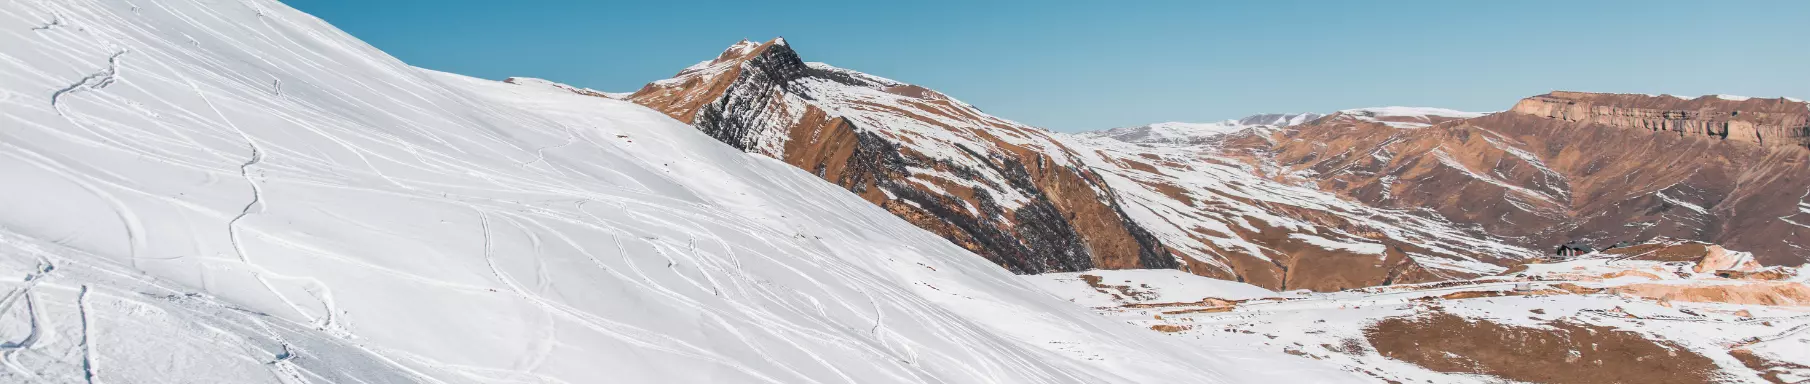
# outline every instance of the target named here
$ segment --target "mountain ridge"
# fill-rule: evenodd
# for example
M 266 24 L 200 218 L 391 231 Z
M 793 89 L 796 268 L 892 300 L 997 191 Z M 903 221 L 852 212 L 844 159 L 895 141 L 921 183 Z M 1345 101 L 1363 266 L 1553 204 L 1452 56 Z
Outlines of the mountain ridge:
M 1686 106 L 1711 111 L 1703 113 L 1657 113 L 1655 108 L 1621 108 L 1599 104 L 1566 104 L 1550 94 L 1525 98 L 1510 110 L 1408 130 L 1360 119 L 1323 119 L 1266 137 L 1237 141 L 1226 153 L 1279 169 L 1271 178 L 1312 183 L 1368 204 L 1403 209 L 1429 209 L 1456 220 L 1477 225 L 1524 246 L 1548 249 L 1577 239 L 1600 246 L 1667 236 L 1713 242 L 1756 253 L 1769 265 L 1802 263 L 1810 254 L 1789 239 L 1809 236 L 1801 190 L 1808 190 L 1805 149 L 1786 143 L 1734 139 L 1718 134 L 1742 121 L 1789 121 L 1800 116 L 1759 107 L 1797 110 L 1804 105 L 1784 99 L 1725 100 L 1711 95 L 1689 100 L 1671 97 L 1554 92 L 1583 100 L 1671 100 L 1653 107 Z M 1325 146 L 1351 148 L 1343 153 L 1327 153 Z
M 807 64 L 781 39 L 759 44 L 737 43 L 716 58 L 684 70 L 671 79 L 652 82 L 629 99 L 662 111 L 740 149 L 780 159 L 832 181 L 1016 272 L 1138 267 L 1163 268 L 1175 266 L 1155 240 L 1142 235 L 1136 224 L 1119 219 L 1111 199 L 1097 199 L 1096 184 L 1085 170 L 1064 164 L 1069 150 L 1043 136 L 1042 130 L 985 115 L 971 106 L 925 88 L 821 64 Z M 888 140 L 881 131 L 907 139 Z M 1060 217 L 1093 218 L 1074 222 Z M 970 190 L 952 195 L 943 191 Z
M 1074 135 L 1057 133 L 994 117 L 931 89 L 822 64 L 804 62 L 789 44 L 738 42 L 717 56 L 681 71 L 673 78 L 649 83 L 629 99 L 662 111 L 742 150 L 780 159 L 836 183 L 902 217 L 1018 273 L 1137 268 L 1177 268 L 1226 279 L 1252 279 L 1269 288 L 1304 287 L 1330 289 L 1483 274 L 1534 254 L 1528 250 L 1486 245 L 1494 242 L 1430 220 L 1410 228 L 1391 223 L 1423 220 L 1331 201 L 1331 196 L 1298 189 L 1288 193 L 1315 195 L 1304 202 L 1244 197 L 1247 182 L 1282 189 L 1245 171 L 1196 171 L 1226 165 L 1180 152 L 1172 162 L 1141 150 L 1108 150 Z M 1370 254 L 1373 245 L 1344 247 L 1336 240 L 1290 236 L 1285 228 L 1320 228 L 1341 233 L 1325 235 L 1356 242 L 1357 233 L 1392 239 L 1395 248 Z M 1199 197 L 1176 193 L 1176 181 L 1153 181 L 1176 172 L 1215 181 L 1197 186 L 1219 190 Z M 1152 214 L 1153 209 L 1207 218 L 1215 230 L 1194 227 L 1206 221 L 1175 229 L 1174 217 Z M 1246 215 L 1288 218 L 1268 230 L 1250 225 Z M 1223 213 L 1195 202 L 1198 198 L 1250 208 Z M 1300 123 L 1311 115 L 1253 118 Z M 1331 266 L 1340 263 L 1364 266 L 1348 272 Z M 1419 272 L 1423 258 L 1438 273 Z M 1335 220 L 1300 219 L 1304 215 L 1341 217 Z M 1319 213 L 1327 204 L 1339 206 L 1342 211 Z M 1440 244 L 1434 252 L 1415 243 Z

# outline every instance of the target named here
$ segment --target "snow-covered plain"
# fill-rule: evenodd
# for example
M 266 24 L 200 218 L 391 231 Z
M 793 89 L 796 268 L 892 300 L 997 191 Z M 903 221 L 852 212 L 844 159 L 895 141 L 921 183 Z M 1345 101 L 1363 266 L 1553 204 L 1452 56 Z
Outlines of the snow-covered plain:
M 0 340 L 0 382 L 416 382 L 449 383 L 730 382 L 1342 382 L 1362 379 L 1312 360 L 1235 345 L 1184 345 L 1063 301 L 837 187 L 783 163 L 742 153 L 654 111 L 624 102 L 542 87 L 481 80 L 411 67 L 314 18 L 272 1 L 66 1 L 0 3 L 0 197 Z

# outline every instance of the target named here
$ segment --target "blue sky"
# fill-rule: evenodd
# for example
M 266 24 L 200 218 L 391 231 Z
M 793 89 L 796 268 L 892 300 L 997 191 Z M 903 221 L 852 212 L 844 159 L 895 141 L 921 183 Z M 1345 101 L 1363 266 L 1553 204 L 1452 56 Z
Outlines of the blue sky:
M 1509 108 L 1518 98 L 1557 89 L 1614 92 L 1810 97 L 1810 1 L 1248 1 L 1011 2 L 1003 1 L 671 1 L 289 0 L 285 3 L 317 16 L 413 65 L 486 78 L 531 76 L 609 91 L 629 91 L 710 57 L 739 39 L 764 40 L 783 35 L 804 58 L 935 88 L 999 116 L 1061 131 L 1087 130 L 1165 121 L 1211 121 L 1269 112 L 1320 112 L 1367 106 L 1406 105 L 1489 111 Z

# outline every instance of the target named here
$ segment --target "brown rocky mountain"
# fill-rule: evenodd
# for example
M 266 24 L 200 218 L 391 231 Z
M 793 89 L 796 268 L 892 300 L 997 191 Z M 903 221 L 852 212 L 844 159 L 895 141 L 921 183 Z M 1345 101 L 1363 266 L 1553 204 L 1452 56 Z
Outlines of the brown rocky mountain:
M 762 43 L 740 42 L 714 58 L 682 70 L 676 77 L 651 83 L 627 98 L 665 113 L 742 150 L 779 159 L 842 186 L 909 221 L 1018 273 L 1138 268 L 1179 268 L 1201 275 L 1252 282 L 1270 288 L 1332 290 L 1371 285 L 1451 279 L 1498 272 L 1536 252 L 1506 244 L 1482 232 L 1404 211 L 1370 208 L 1315 189 L 1272 181 L 1244 164 L 1222 160 L 1210 147 L 1186 143 L 1136 144 L 1098 137 L 1059 134 L 988 115 L 972 106 L 926 88 L 804 60 L 782 39 Z
M 1124 215 L 1113 195 L 1099 182 L 1099 177 L 1073 160 L 1073 150 L 1052 139 L 1046 131 L 986 115 L 974 107 L 925 88 L 815 63 L 804 63 L 782 38 L 765 43 L 738 42 L 716 58 L 683 70 L 674 78 L 651 83 L 628 98 L 661 111 L 742 150 L 777 158 L 843 186 L 903 218 L 1018 273 L 1083 270 L 1093 268 L 1173 268 L 1178 264 L 1162 243 Z
M 1666 96 L 1572 92 L 1560 91 L 1521 100 L 1511 111 L 1518 113 L 1575 122 L 1584 122 L 1617 127 L 1676 132 L 1685 135 L 1713 136 L 1729 140 L 1772 146 L 1799 146 L 1810 148 L 1810 113 L 1806 112 L 1804 102 L 1785 99 L 1762 99 L 1714 95 L 1691 99 Z
M 1637 242 L 1659 237 L 1708 241 L 1753 253 L 1766 264 L 1798 264 L 1810 258 L 1810 151 L 1804 148 L 1810 111 L 1802 101 L 1709 96 L 1693 99 L 1659 96 L 1556 92 L 1524 99 L 1507 111 L 1474 118 L 1441 120 L 1420 128 L 1394 126 L 1372 118 L 1343 113 L 1281 130 L 1229 139 L 1225 152 L 1266 168 L 1273 179 L 1310 184 L 1376 207 L 1412 210 L 1477 228 L 1523 246 L 1547 250 L 1575 239 L 1600 248 L 1622 241 Z

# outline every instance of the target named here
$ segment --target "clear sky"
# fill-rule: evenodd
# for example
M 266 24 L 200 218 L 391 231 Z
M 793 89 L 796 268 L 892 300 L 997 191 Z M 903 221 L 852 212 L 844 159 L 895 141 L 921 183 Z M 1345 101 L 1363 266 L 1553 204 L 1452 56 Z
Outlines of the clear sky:
M 1810 1 L 1287 1 L 821 1 L 337 0 L 286 0 L 287 4 L 315 15 L 413 65 L 486 78 L 530 76 L 608 91 L 630 91 L 715 55 L 736 40 L 784 36 L 804 58 L 930 87 L 975 105 L 995 115 L 1061 131 L 1078 131 L 1165 121 L 1212 121 L 1265 112 L 1320 112 L 1368 106 L 1405 105 L 1488 111 L 1506 109 L 1519 98 L 1556 89 L 1632 93 L 1710 94 L 1810 98 Z

